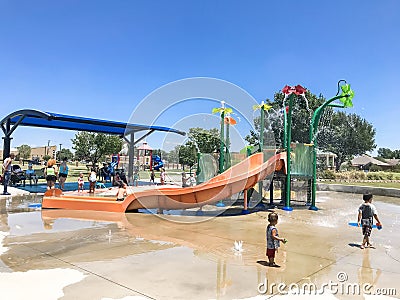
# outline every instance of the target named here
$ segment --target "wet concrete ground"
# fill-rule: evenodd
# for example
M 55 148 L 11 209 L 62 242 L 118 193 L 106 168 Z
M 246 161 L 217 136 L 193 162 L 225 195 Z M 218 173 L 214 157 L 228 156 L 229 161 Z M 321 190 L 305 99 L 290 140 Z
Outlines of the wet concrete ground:
M 400 238 L 399 227 L 400 199 L 375 197 L 374 201 L 383 224 L 383 230 L 372 230 L 372 241 L 376 248 L 361 250 L 358 246 L 361 240 L 361 228 L 348 226 L 348 222 L 356 222 L 357 209 L 361 202 L 361 195 L 329 192 L 319 192 L 317 196 L 319 210 L 314 212 L 300 206 L 290 213 L 277 209 L 280 217 L 278 225 L 280 235 L 288 240 L 287 244 L 281 246 L 276 259 L 281 268 L 265 267 L 265 228 L 268 211 L 230 217 L 160 216 L 145 214 L 125 214 L 56 210 L 42 210 L 33 204 L 41 202 L 41 196 L 21 196 L 0 200 L 0 299 L 269 299 L 317 299 L 391 299 L 386 296 L 367 295 L 378 291 L 391 294 L 391 298 L 400 298 Z M 304 283 L 313 284 L 319 289 L 331 282 L 330 290 L 324 287 L 324 294 L 317 296 L 304 296 L 284 295 L 288 290 L 281 286 L 282 293 L 278 292 L 277 285 L 282 283 L 293 288 L 304 287 Z M 358 297 L 346 292 L 350 285 L 358 285 L 362 288 L 368 282 L 373 288 L 366 287 L 366 294 L 361 291 Z M 234 240 L 243 240 L 243 252 L 234 251 Z

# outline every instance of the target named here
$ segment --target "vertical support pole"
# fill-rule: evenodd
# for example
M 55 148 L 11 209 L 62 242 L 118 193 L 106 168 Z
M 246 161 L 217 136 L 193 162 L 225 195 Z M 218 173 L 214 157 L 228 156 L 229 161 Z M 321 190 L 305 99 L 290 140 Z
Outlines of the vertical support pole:
M 3 161 L 10 155 L 11 149 L 11 140 L 12 138 L 10 136 L 11 126 L 10 119 L 8 118 L 5 125 L 6 129 L 5 135 L 3 138 L 4 142 L 3 143 Z
M 224 172 L 225 158 L 224 160 L 225 148 L 225 141 L 224 126 L 225 112 L 223 111 L 221 111 L 221 116 L 220 135 L 220 147 L 219 166 L 219 174 L 223 173 Z M 225 205 L 221 199 L 216 205 L 218 207 L 225 207 Z M 222 105 L 224 109 L 224 105 L 222 101 Z
M 284 204 L 286 199 L 286 177 L 282 177 L 281 180 L 281 203 Z
M 310 125 L 310 141 L 313 145 L 313 175 L 311 192 L 312 194 L 312 199 L 311 203 L 310 210 L 318 210 L 315 204 L 316 202 L 316 192 L 317 170 L 317 130 L 320 118 L 326 106 L 339 107 L 343 108 L 346 106 L 340 105 L 333 105 L 335 104 L 330 105 L 333 101 L 348 96 L 339 95 L 341 96 L 336 96 L 330 99 L 316 109 L 313 115 Z
M 309 208 L 310 210 L 314 210 L 314 211 L 318 210 L 318 209 L 315 204 L 316 204 L 316 194 L 317 176 L 317 162 L 316 143 L 316 139 L 315 139 L 313 147 L 313 176 L 311 184 L 311 204 Z
M 133 182 L 133 177 L 134 159 L 134 134 L 133 131 L 130 135 L 129 143 L 128 148 L 128 182 Z
M 307 182 L 307 204 L 305 205 L 311 205 L 312 197 L 312 179 L 308 179 Z
M 260 152 L 262 152 L 263 154 L 263 160 L 264 158 L 264 152 L 263 153 L 264 146 L 264 139 L 265 121 L 265 111 L 263 105 L 261 108 L 260 127 Z M 258 187 L 258 191 L 260 198 L 260 203 L 262 203 L 263 197 L 263 182 L 261 181 L 259 181 Z
M 229 154 L 230 144 L 230 138 L 229 134 L 230 125 L 228 121 L 226 124 L 226 134 L 225 151 L 225 155 L 224 160 L 225 158 L 224 166 L 224 170 L 226 170 L 230 168 L 231 167 L 230 152 Z
M 295 95 L 293 92 L 289 97 L 289 109 L 287 115 L 287 127 L 285 131 L 286 133 L 286 151 L 287 157 L 286 161 L 287 165 L 286 184 L 286 198 L 285 205 L 282 210 L 291 211 L 294 209 L 290 207 L 291 189 L 291 124 L 292 106 L 293 98 Z
M 286 106 L 284 109 L 284 123 L 283 121 L 284 127 L 284 131 L 282 147 L 285 148 L 287 143 L 287 132 L 288 128 L 287 123 L 287 115 Z
M 6 137 L 3 137 L 3 161 L 10 155 L 11 145 L 11 140 L 12 138 L 8 136 L 4 136 Z
M 273 207 L 274 205 L 273 200 L 274 202 L 274 180 L 272 179 L 270 183 L 269 191 L 270 193 L 270 204 L 269 202 L 270 207 Z
M 242 211 L 242 214 L 247 214 L 249 213 L 248 206 L 248 191 L 246 188 L 244 191 L 243 189 L 244 201 L 244 207 Z
M 262 153 L 264 146 L 264 139 L 265 121 L 265 111 L 262 106 L 261 109 L 260 126 L 260 150 Z
M 219 174 L 223 173 L 224 169 L 224 156 L 225 152 L 224 139 L 224 123 L 225 113 L 223 110 L 221 113 L 221 117 L 220 136 L 220 147 L 219 166 Z

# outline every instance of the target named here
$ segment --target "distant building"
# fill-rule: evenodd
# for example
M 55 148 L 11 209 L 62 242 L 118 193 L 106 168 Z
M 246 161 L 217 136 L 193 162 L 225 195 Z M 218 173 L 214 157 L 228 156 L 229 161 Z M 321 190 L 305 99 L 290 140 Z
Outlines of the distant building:
M 364 154 L 351 160 L 351 165 L 352 167 L 356 167 L 362 170 L 369 170 L 372 165 L 376 165 L 377 166 L 382 167 L 382 169 L 388 169 L 392 166 L 390 164 L 383 162 L 372 157 L 368 155 Z
M 52 146 L 35 147 L 31 148 L 31 154 L 29 158 L 28 159 L 30 160 L 38 158 L 39 160 L 43 160 L 44 155 L 48 155 L 52 157 L 55 157 L 55 154 L 57 150 L 57 146 L 54 145 Z M 18 149 L 16 148 L 12 148 L 10 152 L 15 154 L 17 157 L 18 153 Z M 0 157 L 3 157 L 3 150 L 0 150 Z
M 400 159 L 385 159 L 386 163 L 387 163 L 392 167 L 396 166 L 400 164 Z
M 55 146 L 36 147 L 31 149 L 31 155 L 30 159 L 39 158 L 39 160 L 42 160 L 45 155 L 48 155 L 52 157 L 55 157 L 55 153 L 57 152 L 57 146 L 53 145 Z
M 335 169 L 335 160 L 337 157 L 337 155 L 333 153 L 328 151 L 326 152 L 319 149 L 317 149 L 317 157 L 320 161 L 322 158 L 325 162 L 326 166 L 326 168 Z

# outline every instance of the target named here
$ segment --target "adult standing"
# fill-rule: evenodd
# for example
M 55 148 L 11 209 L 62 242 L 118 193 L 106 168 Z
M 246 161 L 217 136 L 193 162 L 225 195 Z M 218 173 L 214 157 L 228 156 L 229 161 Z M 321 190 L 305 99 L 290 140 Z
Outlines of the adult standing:
M 8 193 L 7 191 L 7 187 L 9 184 L 9 183 L 11 176 L 12 160 L 13 160 L 15 156 L 14 153 L 10 153 L 10 155 L 5 159 L 2 167 L 3 179 L 4 190 L 3 191 L 3 195 L 10 195 L 9 191 Z
M 59 181 L 60 189 L 63 190 L 64 190 L 65 185 L 65 181 L 66 181 L 68 175 L 69 169 L 67 165 L 67 158 L 65 157 L 60 165 L 59 170 Z

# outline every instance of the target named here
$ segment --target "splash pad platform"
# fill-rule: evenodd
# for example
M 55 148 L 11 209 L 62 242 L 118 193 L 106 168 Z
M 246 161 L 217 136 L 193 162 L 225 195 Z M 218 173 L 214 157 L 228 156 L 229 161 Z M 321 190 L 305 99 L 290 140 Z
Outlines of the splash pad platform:
M 258 182 L 274 172 L 275 172 L 277 167 L 282 168 L 284 165 L 285 153 L 278 154 L 263 162 L 263 153 L 256 153 L 222 173 L 206 182 L 196 186 L 183 188 L 179 187 L 172 187 L 156 186 L 151 189 L 134 191 L 122 201 L 116 201 L 116 196 L 112 197 L 101 197 L 91 194 L 80 195 L 75 193 L 64 193 L 58 189 L 53 189 L 46 192 L 43 197 L 42 208 L 54 208 L 78 210 L 88 210 L 117 212 L 134 211 L 140 209 L 151 209 L 155 208 L 164 209 L 183 209 L 201 207 L 207 204 L 213 204 L 232 195 L 248 189 L 252 187 Z

